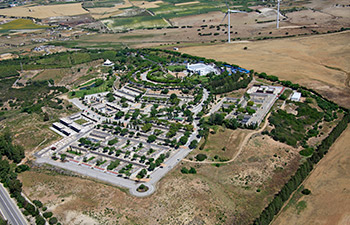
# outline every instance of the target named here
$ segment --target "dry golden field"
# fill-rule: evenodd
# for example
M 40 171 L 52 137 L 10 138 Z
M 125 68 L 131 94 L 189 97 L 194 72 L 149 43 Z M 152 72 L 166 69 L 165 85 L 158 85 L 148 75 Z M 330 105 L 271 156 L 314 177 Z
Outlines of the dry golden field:
M 82 8 L 81 3 L 73 3 L 71 4 L 60 4 L 56 5 L 36 6 L 21 6 L 10 8 L 0 9 L 0 15 L 11 16 L 12 16 L 19 17 L 17 16 L 26 17 L 30 17 L 37 18 L 41 19 L 51 17 L 65 16 L 69 16 L 87 14 L 88 12 Z
M 277 76 L 283 80 L 287 80 L 307 86 L 316 90 L 328 98 L 346 107 L 350 107 L 350 90 L 349 86 L 350 58 L 350 31 L 346 32 L 306 37 L 249 42 L 243 42 L 206 46 L 185 47 L 178 49 L 182 52 L 186 53 L 236 64 L 248 69 L 253 69 L 258 72 L 265 72 L 268 74 Z M 247 50 L 243 49 L 247 46 Z
M 311 190 L 311 194 L 307 196 L 302 196 L 295 205 L 292 205 L 282 212 L 272 224 L 273 225 L 281 225 L 285 224 L 296 225 L 300 224 L 317 225 L 326 225 L 330 224 L 337 225 L 343 225 L 350 224 L 350 189 L 349 191 L 350 181 L 350 127 L 348 127 L 331 148 L 328 153 L 317 166 L 310 176 L 304 183 L 304 187 Z M 296 206 L 302 202 L 306 203 L 306 208 L 300 211 Z

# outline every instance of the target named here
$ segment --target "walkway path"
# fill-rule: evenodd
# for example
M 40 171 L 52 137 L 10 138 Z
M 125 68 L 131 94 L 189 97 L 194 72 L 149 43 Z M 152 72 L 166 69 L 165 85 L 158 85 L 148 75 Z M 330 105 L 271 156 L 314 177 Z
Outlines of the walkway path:
M 262 132 L 267 126 L 268 124 L 268 117 L 269 117 L 271 113 L 269 113 L 266 118 L 265 124 L 258 130 L 252 132 L 247 135 L 240 144 L 239 147 L 238 151 L 234 157 L 229 160 L 224 162 L 220 162 L 222 164 L 227 164 L 233 162 L 239 156 L 243 149 L 246 145 L 251 137 L 255 134 Z M 190 163 L 203 164 L 215 164 L 219 162 L 202 161 L 193 161 L 186 159 L 182 160 Z M 229 139 L 231 139 L 233 134 L 232 134 Z

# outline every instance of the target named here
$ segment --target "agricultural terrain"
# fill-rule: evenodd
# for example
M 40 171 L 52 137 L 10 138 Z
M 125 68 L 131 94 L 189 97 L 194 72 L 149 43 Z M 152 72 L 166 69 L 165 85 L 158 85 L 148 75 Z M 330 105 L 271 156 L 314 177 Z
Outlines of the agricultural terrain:
M 350 128 L 348 127 L 331 148 L 329 153 L 306 180 L 303 185 L 307 188 L 311 190 L 311 194 L 303 196 L 299 194 L 296 194 L 281 213 L 272 224 L 274 225 L 291 224 L 339 224 L 349 224 L 350 208 L 350 196 L 348 188 L 350 183 L 349 176 L 349 150 Z
M 350 107 L 350 89 L 349 85 L 350 77 L 349 70 L 350 72 L 350 46 L 348 41 L 350 37 L 350 32 L 346 32 L 301 38 L 270 40 L 255 42 L 248 42 L 207 46 L 184 47 L 179 49 L 182 52 L 237 64 L 247 68 L 254 68 L 258 72 L 263 72 L 276 75 L 283 80 L 287 80 L 298 83 L 318 91 L 328 98 L 345 107 Z M 325 46 L 320 49 L 316 46 Z

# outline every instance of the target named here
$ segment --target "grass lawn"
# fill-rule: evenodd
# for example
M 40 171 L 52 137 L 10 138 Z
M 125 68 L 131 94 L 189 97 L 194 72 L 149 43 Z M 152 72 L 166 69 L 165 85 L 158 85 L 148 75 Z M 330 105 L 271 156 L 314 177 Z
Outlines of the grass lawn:
M 167 66 L 167 69 L 171 71 L 175 71 L 176 72 L 180 70 L 181 71 L 186 70 L 186 66 L 184 65 L 169 65 L 171 66 Z
M 75 120 L 74 122 L 80 125 L 85 124 L 83 123 L 89 122 L 87 120 L 80 118 L 82 119 Z
M 83 95 L 88 95 L 103 92 L 110 91 L 112 88 L 113 83 L 115 80 L 115 78 L 109 80 L 108 81 L 104 81 L 103 84 L 97 87 L 91 87 L 90 89 L 80 90 L 69 92 L 68 98 L 79 98 L 85 96 Z M 75 93 L 74 95 L 72 94 Z

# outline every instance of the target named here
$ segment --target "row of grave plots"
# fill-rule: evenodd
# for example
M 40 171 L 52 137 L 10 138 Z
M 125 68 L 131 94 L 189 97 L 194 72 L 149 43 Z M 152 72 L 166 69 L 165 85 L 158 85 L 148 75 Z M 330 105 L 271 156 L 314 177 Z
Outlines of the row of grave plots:
M 169 156 L 175 154 L 176 150 L 168 147 L 155 144 L 151 144 L 141 139 L 127 138 L 122 136 L 118 136 L 97 130 L 93 130 L 86 138 L 95 144 L 100 143 L 99 147 L 92 147 L 87 145 L 83 145 L 78 142 L 73 143 L 67 151 L 62 153 L 67 155 L 68 160 L 75 162 L 87 167 L 99 169 L 103 171 L 118 175 L 122 175 L 118 172 L 127 165 L 132 164 L 132 167 L 129 172 L 131 177 L 135 177 L 139 171 L 148 167 L 149 159 L 155 160 L 162 154 Z M 111 171 L 107 170 L 108 165 L 115 160 L 120 160 L 120 165 Z M 118 142 L 112 145 L 107 145 L 108 141 L 113 139 L 118 137 Z M 122 176 L 126 176 L 124 173 Z
M 128 129 L 129 133 L 120 137 L 125 138 L 132 138 L 146 143 L 149 136 L 154 134 L 157 138 L 155 142 L 159 145 L 161 145 L 165 143 L 165 141 L 169 138 L 165 135 L 170 131 L 168 127 L 162 125 L 152 124 L 152 126 L 151 130 L 146 133 L 142 131 L 140 126 L 139 125 L 137 129 L 134 129 L 137 127 L 133 126 L 129 126 Z M 107 128 L 100 127 L 100 129 L 96 128 L 94 133 L 92 134 L 96 135 L 98 132 L 107 133 L 110 135 L 114 134 L 115 130 L 114 129 L 119 126 L 118 125 L 114 125 L 109 123 Z M 175 136 L 171 137 L 171 139 L 176 139 L 177 141 L 185 134 L 185 130 L 181 128 L 177 131 Z M 132 136 L 130 133 L 131 132 L 135 133 Z M 157 131 L 159 133 L 160 131 L 160 134 L 156 135 Z M 121 126 L 122 130 L 125 127 Z M 138 133 L 139 135 L 136 134 Z

